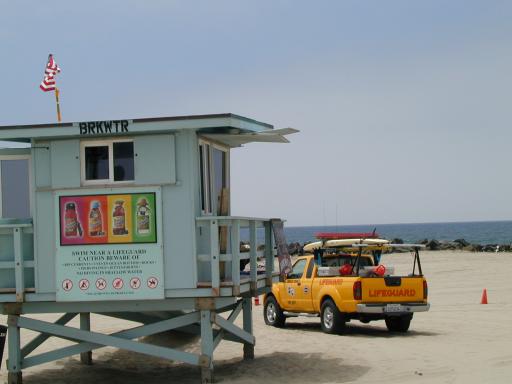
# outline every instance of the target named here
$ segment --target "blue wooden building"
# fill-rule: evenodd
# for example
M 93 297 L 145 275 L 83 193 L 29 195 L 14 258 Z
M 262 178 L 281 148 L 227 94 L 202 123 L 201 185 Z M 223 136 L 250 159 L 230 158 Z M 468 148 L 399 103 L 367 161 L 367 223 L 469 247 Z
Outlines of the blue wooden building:
M 253 358 L 255 340 L 252 331 L 251 297 L 267 292 L 280 271 L 273 270 L 275 252 L 274 233 L 283 224 L 277 219 L 230 216 L 230 150 L 252 142 L 287 142 L 285 135 L 296 132 L 293 128 L 275 129 L 270 125 L 233 114 L 206 115 L 0 127 L 0 139 L 27 144 L 27 148 L 0 149 L 0 312 L 8 316 L 8 383 L 21 383 L 23 369 L 79 353 L 83 363 L 90 364 L 93 349 L 110 346 L 200 366 L 202 382 L 211 382 L 213 375 L 213 352 L 222 339 L 243 343 L 244 358 Z M 201 338 L 201 354 L 137 342 L 137 338 L 169 330 L 197 333 Z M 90 331 L 91 312 L 139 322 L 141 326 L 108 335 Z M 74 341 L 74 345 L 38 354 L 35 349 L 51 336 Z M 38 313 L 63 313 L 54 324 L 29 317 Z M 20 329 L 28 329 L 41 333 L 28 344 L 21 345 Z M 265 273 L 257 273 L 257 258 L 265 258 Z M 66 324 L 76 316 L 80 316 L 80 330 Z M 250 246 L 247 252 L 241 252 L 240 241 L 245 235 Z M 234 321 L 241 312 L 243 317 L 243 328 L 236 326 Z M 245 263 L 250 265 L 248 274 L 240 272 Z

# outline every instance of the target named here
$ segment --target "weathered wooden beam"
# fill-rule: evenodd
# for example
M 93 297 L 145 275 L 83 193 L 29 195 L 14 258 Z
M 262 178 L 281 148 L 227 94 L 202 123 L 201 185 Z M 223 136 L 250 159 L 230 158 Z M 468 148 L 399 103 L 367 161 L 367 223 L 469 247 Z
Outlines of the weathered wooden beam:
M 16 298 L 16 302 L 23 302 L 24 300 L 25 281 L 24 276 L 23 248 L 22 241 L 22 229 L 17 227 L 13 229 L 14 252 L 15 272 Z
M 26 357 L 51 336 L 47 334 L 40 334 L 28 343 L 22 348 L 21 353 L 22 357 Z M 62 325 L 66 324 L 74 318 L 76 317 L 77 313 L 66 313 L 54 322 L 55 324 Z

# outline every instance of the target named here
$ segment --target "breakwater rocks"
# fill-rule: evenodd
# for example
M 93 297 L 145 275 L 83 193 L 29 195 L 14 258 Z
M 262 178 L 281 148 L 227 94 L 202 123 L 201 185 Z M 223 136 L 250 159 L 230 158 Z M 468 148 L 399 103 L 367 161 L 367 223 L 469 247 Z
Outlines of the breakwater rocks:
M 461 250 L 475 252 L 508 252 L 512 251 L 512 244 L 472 244 L 468 242 L 464 239 L 458 239 L 451 241 L 440 240 L 430 239 L 423 239 L 414 243 L 425 245 L 426 249 L 431 250 Z M 391 242 L 397 244 L 401 244 L 403 243 L 402 239 L 392 239 Z
M 439 250 L 460 250 L 472 252 L 512 252 L 512 244 L 472 244 L 463 239 L 458 239 L 451 241 L 428 239 L 424 239 L 413 242 L 416 244 L 421 244 L 425 245 L 426 249 L 434 251 Z M 304 253 L 303 248 L 307 243 L 301 244 L 297 242 L 288 243 L 288 252 L 292 255 L 300 255 Z M 399 238 L 390 239 L 390 242 L 394 244 L 404 244 L 403 240 Z M 393 252 L 406 252 L 408 251 L 397 247 Z

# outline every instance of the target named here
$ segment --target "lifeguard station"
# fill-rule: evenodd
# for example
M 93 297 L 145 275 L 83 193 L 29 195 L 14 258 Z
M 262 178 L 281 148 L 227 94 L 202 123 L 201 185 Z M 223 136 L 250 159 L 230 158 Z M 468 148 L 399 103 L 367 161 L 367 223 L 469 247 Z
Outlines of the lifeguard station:
M 8 382 L 14 384 L 21 383 L 23 369 L 80 353 L 82 363 L 91 364 L 93 349 L 109 346 L 200 366 L 202 382 L 212 382 L 214 350 L 223 339 L 242 343 L 244 358 L 253 358 L 255 340 L 252 330 L 251 298 L 268 291 L 279 273 L 273 270 L 275 245 L 281 246 L 282 224 L 281 220 L 230 216 L 230 149 L 252 142 L 287 142 L 284 136 L 297 131 L 289 128 L 276 130 L 270 125 L 232 114 L 208 115 L 0 127 L 0 139 L 29 144 L 28 148 L 0 150 L 0 312 L 8 316 Z M 201 350 L 199 354 L 138 342 L 138 338 L 170 330 L 194 333 L 200 336 Z M 140 322 L 140 326 L 107 335 L 90 331 L 91 313 Z M 51 336 L 71 340 L 77 344 L 40 353 L 35 350 Z M 38 320 L 25 315 L 39 313 L 63 313 L 55 323 Z M 20 329 L 32 330 L 41 333 L 26 345 L 20 345 Z M 240 252 L 240 241 L 246 235 L 250 246 L 249 252 Z M 257 271 L 257 258 L 264 258 L 266 267 L 263 273 Z M 77 315 L 80 319 L 80 329 L 66 324 Z M 234 321 L 241 312 L 243 317 L 243 328 L 236 326 Z M 280 268 L 290 266 L 283 251 Z M 251 271 L 243 275 L 240 268 L 248 262 Z

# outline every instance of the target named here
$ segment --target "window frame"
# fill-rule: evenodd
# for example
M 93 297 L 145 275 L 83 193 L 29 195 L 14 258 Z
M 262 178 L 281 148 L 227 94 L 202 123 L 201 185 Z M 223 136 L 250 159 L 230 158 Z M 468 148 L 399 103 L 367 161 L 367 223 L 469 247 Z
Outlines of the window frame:
M 307 259 L 301 258 L 303 259 L 299 259 L 293 264 L 291 273 L 290 274 L 289 273 L 287 278 L 290 279 L 302 279 L 303 276 L 306 271 L 306 267 L 308 266 Z M 297 274 L 293 273 L 294 268 L 300 264 L 298 263 L 304 263 L 304 265 L 300 274 L 300 277 L 298 273 Z
M 135 147 L 134 150 L 133 164 L 134 168 L 134 179 L 132 180 L 114 181 L 114 156 L 113 147 L 114 143 L 125 142 L 130 142 L 134 143 L 134 138 L 114 138 L 116 139 L 90 140 L 82 140 L 80 143 L 80 172 L 81 184 L 82 186 L 101 185 L 108 185 L 112 184 L 119 185 L 133 184 L 135 181 Z M 108 146 L 109 179 L 86 180 L 86 168 L 85 149 L 88 147 L 98 147 L 101 146 Z
M 2 161 L 17 160 L 27 160 L 28 166 L 29 190 L 29 210 L 30 218 L 34 217 L 33 216 L 33 194 L 32 165 L 32 158 L 31 154 L 27 154 L 5 155 L 0 155 L 0 220 L 4 219 L 3 214 L 3 204 L 2 181 L 2 170 L 1 163 Z
M 200 172 L 199 177 L 199 189 L 201 214 L 205 216 L 217 216 L 216 212 L 218 211 L 217 203 L 213 198 L 215 186 L 215 172 L 213 158 L 213 149 L 216 149 L 225 153 L 226 159 L 224 173 L 225 171 L 226 183 L 226 188 L 230 189 L 230 147 L 223 145 L 217 143 L 203 138 L 198 138 L 198 159 Z M 203 179 L 208 183 L 202 188 Z M 203 196 L 203 189 L 207 193 Z M 203 164 L 201 164 L 201 159 L 203 159 Z
M 306 270 L 306 279 L 308 279 L 312 278 L 313 274 L 314 267 L 315 263 L 314 259 L 311 259 L 309 262 L 309 263 Z

